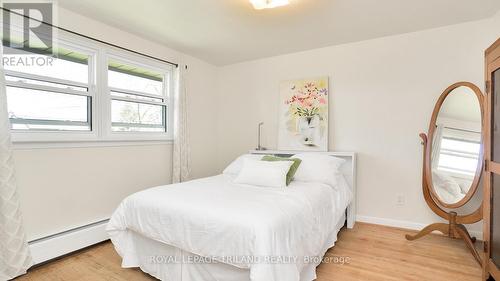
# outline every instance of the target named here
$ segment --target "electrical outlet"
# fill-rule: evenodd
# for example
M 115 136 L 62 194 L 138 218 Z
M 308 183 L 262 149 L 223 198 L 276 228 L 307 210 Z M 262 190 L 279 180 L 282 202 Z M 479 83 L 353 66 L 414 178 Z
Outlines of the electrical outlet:
M 398 194 L 396 197 L 396 205 L 399 206 L 404 206 L 406 203 L 406 199 L 404 195 L 402 194 Z

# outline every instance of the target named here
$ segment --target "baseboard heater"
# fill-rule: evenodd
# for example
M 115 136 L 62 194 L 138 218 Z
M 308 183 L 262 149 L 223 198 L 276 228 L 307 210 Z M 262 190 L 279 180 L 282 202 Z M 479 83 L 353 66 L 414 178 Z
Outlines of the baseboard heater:
M 79 227 L 46 237 L 34 240 L 28 243 L 32 256 L 34 265 L 39 264 L 62 256 L 109 239 L 109 237 L 105 230 L 107 223 L 110 219 L 106 219 L 94 223 Z

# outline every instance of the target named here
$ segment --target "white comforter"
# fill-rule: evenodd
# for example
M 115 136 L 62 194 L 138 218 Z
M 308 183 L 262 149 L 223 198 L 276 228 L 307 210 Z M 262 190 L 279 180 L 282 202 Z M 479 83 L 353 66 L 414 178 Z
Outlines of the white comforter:
M 347 205 L 349 195 L 343 190 L 345 200 L 339 199 L 336 189 L 324 184 L 292 182 L 286 189 L 267 188 L 234 184 L 227 176 L 221 175 L 178 184 L 156 187 L 131 195 L 123 201 L 113 215 L 107 227 L 111 239 L 120 255 L 128 231 L 135 231 L 144 236 L 204 257 L 210 257 L 222 262 L 242 268 L 249 268 L 251 281 L 299 281 L 301 271 L 305 264 L 304 257 L 321 257 L 324 253 L 325 243 L 335 235 L 335 225 Z

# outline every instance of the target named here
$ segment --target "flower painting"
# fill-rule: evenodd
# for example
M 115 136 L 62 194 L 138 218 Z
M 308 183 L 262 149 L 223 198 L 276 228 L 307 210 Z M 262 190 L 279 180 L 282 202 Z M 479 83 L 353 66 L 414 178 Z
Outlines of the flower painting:
M 279 136 L 278 145 L 280 150 L 303 150 L 328 151 L 328 102 L 329 98 L 328 85 L 328 77 L 321 77 L 319 78 L 285 81 L 280 84 L 280 107 L 279 130 Z

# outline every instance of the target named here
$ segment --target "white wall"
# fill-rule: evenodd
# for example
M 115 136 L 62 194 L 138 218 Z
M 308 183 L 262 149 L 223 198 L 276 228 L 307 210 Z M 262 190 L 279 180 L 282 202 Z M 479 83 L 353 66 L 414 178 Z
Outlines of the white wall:
M 214 175 L 217 171 L 217 166 L 213 164 L 217 157 L 216 150 L 216 123 L 217 121 L 215 113 L 218 107 L 216 98 L 217 68 L 191 57 L 187 62 L 188 66 L 188 72 L 187 77 L 188 83 L 187 87 L 188 95 L 188 112 L 189 118 L 188 122 L 192 167 L 191 178 L 197 178 Z
M 29 149 L 16 148 L 14 158 L 16 165 L 21 203 L 28 240 L 32 240 L 107 218 L 125 196 L 146 188 L 171 182 L 172 154 L 172 145 L 165 143 L 160 145 L 73 148 Z M 214 66 L 158 44 L 60 8 L 58 14 L 58 25 L 121 46 L 171 61 L 189 65 L 188 83 L 188 96 L 189 132 L 191 136 L 192 162 L 192 177 L 212 175 L 216 169 L 210 165 L 210 159 L 215 159 L 215 134 L 211 134 L 216 118 L 205 109 L 214 107 L 215 85 L 217 70 Z
M 255 147 L 257 122 L 264 121 L 264 146 L 276 148 L 277 140 L 279 82 L 283 80 L 326 75 L 330 76 L 330 134 L 329 149 L 337 151 L 355 151 L 359 154 L 358 177 L 358 215 L 423 224 L 434 222 L 438 219 L 424 203 L 421 187 L 422 148 L 418 134 L 427 130 L 434 103 L 445 88 L 452 83 L 463 80 L 475 83 L 482 88 L 484 83 L 484 50 L 500 35 L 498 15 L 493 19 L 480 21 L 319 49 L 263 59 L 222 67 L 219 74 L 218 98 L 221 105 L 218 112 L 218 165 L 219 171 L 238 155 Z M 396 206 L 396 195 L 406 196 L 406 206 Z
M 132 193 L 145 188 L 169 183 L 171 179 L 171 145 L 142 146 L 102 147 L 46 149 L 15 150 L 14 155 L 19 192 L 26 229 L 29 240 L 35 239 L 108 218 L 111 213 L 118 205 L 122 199 Z M 147 167 L 142 163 L 148 163 Z

